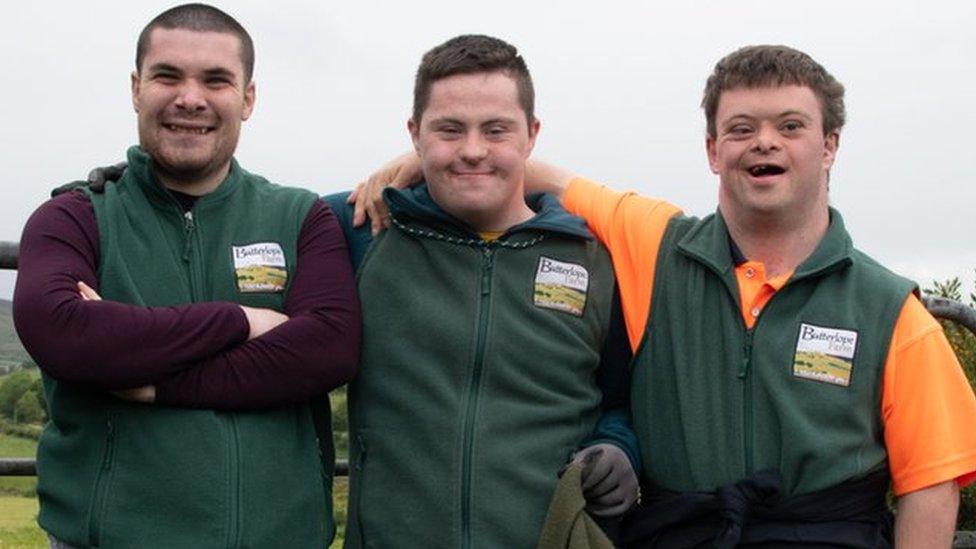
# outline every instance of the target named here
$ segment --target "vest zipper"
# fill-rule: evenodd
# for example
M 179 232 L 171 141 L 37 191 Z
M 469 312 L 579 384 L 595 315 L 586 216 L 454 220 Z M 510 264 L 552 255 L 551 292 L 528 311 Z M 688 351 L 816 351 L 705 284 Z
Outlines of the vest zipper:
M 476 346 L 472 376 L 468 391 L 468 399 L 463 436 L 461 504 L 462 549 L 471 548 L 471 480 L 472 476 L 471 463 L 473 448 L 474 427 L 484 360 L 490 308 L 490 297 L 492 286 L 492 274 L 494 258 L 494 248 L 486 246 L 483 250 L 480 284 L 480 298 Z
M 195 226 L 192 211 L 185 211 L 183 214 L 183 222 L 185 237 L 183 258 L 184 262 L 190 263 L 191 241 Z
M 96 478 L 89 530 L 89 543 L 96 547 L 100 544 L 101 524 L 104 517 L 107 500 L 108 484 L 114 456 L 114 428 L 113 419 L 110 415 L 106 422 L 106 433 L 104 455 Z
M 743 442 L 746 473 L 751 475 L 754 466 L 753 461 L 753 413 L 752 390 L 752 378 L 749 374 L 751 364 L 754 328 L 749 328 L 745 333 L 744 356 L 739 370 L 738 377 L 743 380 Z
M 230 437 L 228 448 L 229 486 L 229 504 L 228 547 L 241 547 L 242 529 L 241 514 L 242 486 L 240 464 L 240 458 L 239 437 L 235 414 L 230 413 L 225 416 L 229 427 Z
M 196 228 L 195 219 L 192 210 L 183 212 L 184 243 L 183 260 L 187 267 L 189 281 L 191 302 L 196 302 L 196 299 L 202 294 L 198 291 L 197 270 L 197 266 L 193 256 L 193 244 L 196 234 Z

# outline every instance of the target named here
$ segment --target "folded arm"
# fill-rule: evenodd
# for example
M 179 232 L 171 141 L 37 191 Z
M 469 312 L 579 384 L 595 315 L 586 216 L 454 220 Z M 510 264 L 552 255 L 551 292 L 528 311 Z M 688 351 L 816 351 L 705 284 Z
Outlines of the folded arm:
M 139 400 L 155 400 L 161 404 L 218 409 L 262 408 L 302 401 L 347 381 L 356 369 L 359 347 L 359 307 L 344 241 L 332 215 L 322 202 L 317 202 L 304 222 L 299 241 L 296 273 L 285 304 L 285 313 L 292 318 L 261 335 L 279 320 L 258 324 L 266 310 L 245 308 L 230 302 L 209 302 L 167 307 L 144 307 L 83 297 L 77 282 L 83 282 L 97 292 L 98 232 L 91 204 L 81 193 L 67 193 L 46 203 L 29 219 L 21 242 L 20 269 L 14 303 L 15 324 L 25 346 L 46 373 L 55 379 L 110 390 L 156 385 L 152 392 L 135 392 L 125 396 Z
M 359 357 L 361 330 L 360 308 L 345 241 L 334 215 L 324 202 L 318 201 L 307 216 L 299 237 L 297 267 L 285 304 L 285 313 L 290 319 L 263 335 L 236 346 L 156 383 L 156 401 L 161 404 L 217 409 L 239 409 L 271 407 L 303 401 L 348 382 L 355 373 Z
M 82 193 L 71 192 L 48 201 L 35 212 L 26 224 L 20 245 L 18 278 L 14 296 L 14 321 L 19 336 L 25 347 L 45 372 L 55 379 L 109 389 L 130 388 L 154 382 L 246 340 L 249 327 L 245 314 L 236 303 L 214 302 L 163 307 L 142 307 L 107 301 L 91 301 L 81 298 L 78 281 L 98 290 L 96 270 L 99 263 L 99 239 L 92 205 Z

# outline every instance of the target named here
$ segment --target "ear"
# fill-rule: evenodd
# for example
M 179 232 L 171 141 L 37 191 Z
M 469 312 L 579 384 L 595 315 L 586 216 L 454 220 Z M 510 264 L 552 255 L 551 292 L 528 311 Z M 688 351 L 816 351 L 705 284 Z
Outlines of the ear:
M 140 112 L 139 111 L 139 99 L 140 81 L 139 74 L 135 71 L 133 71 L 130 76 L 130 83 L 133 107 L 136 113 Z
M 534 118 L 532 124 L 529 125 L 528 130 L 529 138 L 525 154 L 525 157 L 528 158 L 531 154 L 534 148 L 535 142 L 541 128 L 541 123 L 538 119 Z
M 419 141 L 420 137 L 419 136 L 420 128 L 418 123 L 411 117 L 407 122 L 407 128 L 411 138 L 415 152 L 419 155 L 420 154 Z
M 825 170 L 829 170 L 836 159 L 836 156 L 839 146 L 840 133 L 837 129 L 824 137 L 824 150 L 823 167 Z
M 242 111 L 241 117 L 241 121 L 245 121 L 252 115 L 256 99 L 256 86 L 253 80 L 245 86 L 243 99 L 244 103 L 244 107 Z
M 716 175 L 720 173 L 717 155 L 717 148 L 716 139 L 706 134 L 706 150 L 710 169 L 712 173 Z

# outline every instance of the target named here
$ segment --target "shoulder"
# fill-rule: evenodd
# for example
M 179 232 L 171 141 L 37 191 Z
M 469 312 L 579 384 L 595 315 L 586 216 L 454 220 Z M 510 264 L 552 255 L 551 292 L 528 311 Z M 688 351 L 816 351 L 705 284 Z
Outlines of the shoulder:
M 308 189 L 274 183 L 259 175 L 243 170 L 242 185 L 259 200 L 268 201 L 269 205 L 285 206 L 289 205 L 297 207 L 309 208 L 319 199 L 318 195 Z
M 352 204 L 347 203 L 347 199 L 350 194 L 349 190 L 344 192 L 330 194 L 323 197 L 324 202 L 332 211 L 342 231 L 348 247 L 354 270 L 358 270 L 372 241 L 372 236 L 369 223 L 365 223 L 358 227 L 353 227 L 353 218 L 354 208 Z
M 80 225 L 86 228 L 95 228 L 95 216 L 92 204 L 88 195 L 79 189 L 60 194 L 42 203 L 33 213 L 25 226 L 25 232 L 46 227 L 64 227 L 68 225 Z
M 913 281 L 894 272 L 878 262 L 861 250 L 854 248 L 851 254 L 851 262 L 852 266 L 863 280 L 865 286 L 896 292 L 903 299 L 910 293 L 917 293 L 918 285 Z

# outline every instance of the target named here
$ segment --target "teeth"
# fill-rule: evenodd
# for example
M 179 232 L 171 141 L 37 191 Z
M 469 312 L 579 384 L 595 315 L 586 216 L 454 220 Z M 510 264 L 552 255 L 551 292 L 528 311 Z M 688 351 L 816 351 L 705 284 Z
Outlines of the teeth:
M 761 165 L 754 166 L 748 170 L 751 175 L 755 176 L 759 176 L 763 175 L 772 174 L 776 175 L 784 172 L 785 170 L 779 166 L 762 164 L 764 165 Z
M 210 129 L 205 127 L 201 128 L 191 128 L 173 125 L 171 124 L 166 124 L 163 126 L 172 131 L 184 133 L 192 133 L 200 135 L 206 134 Z

